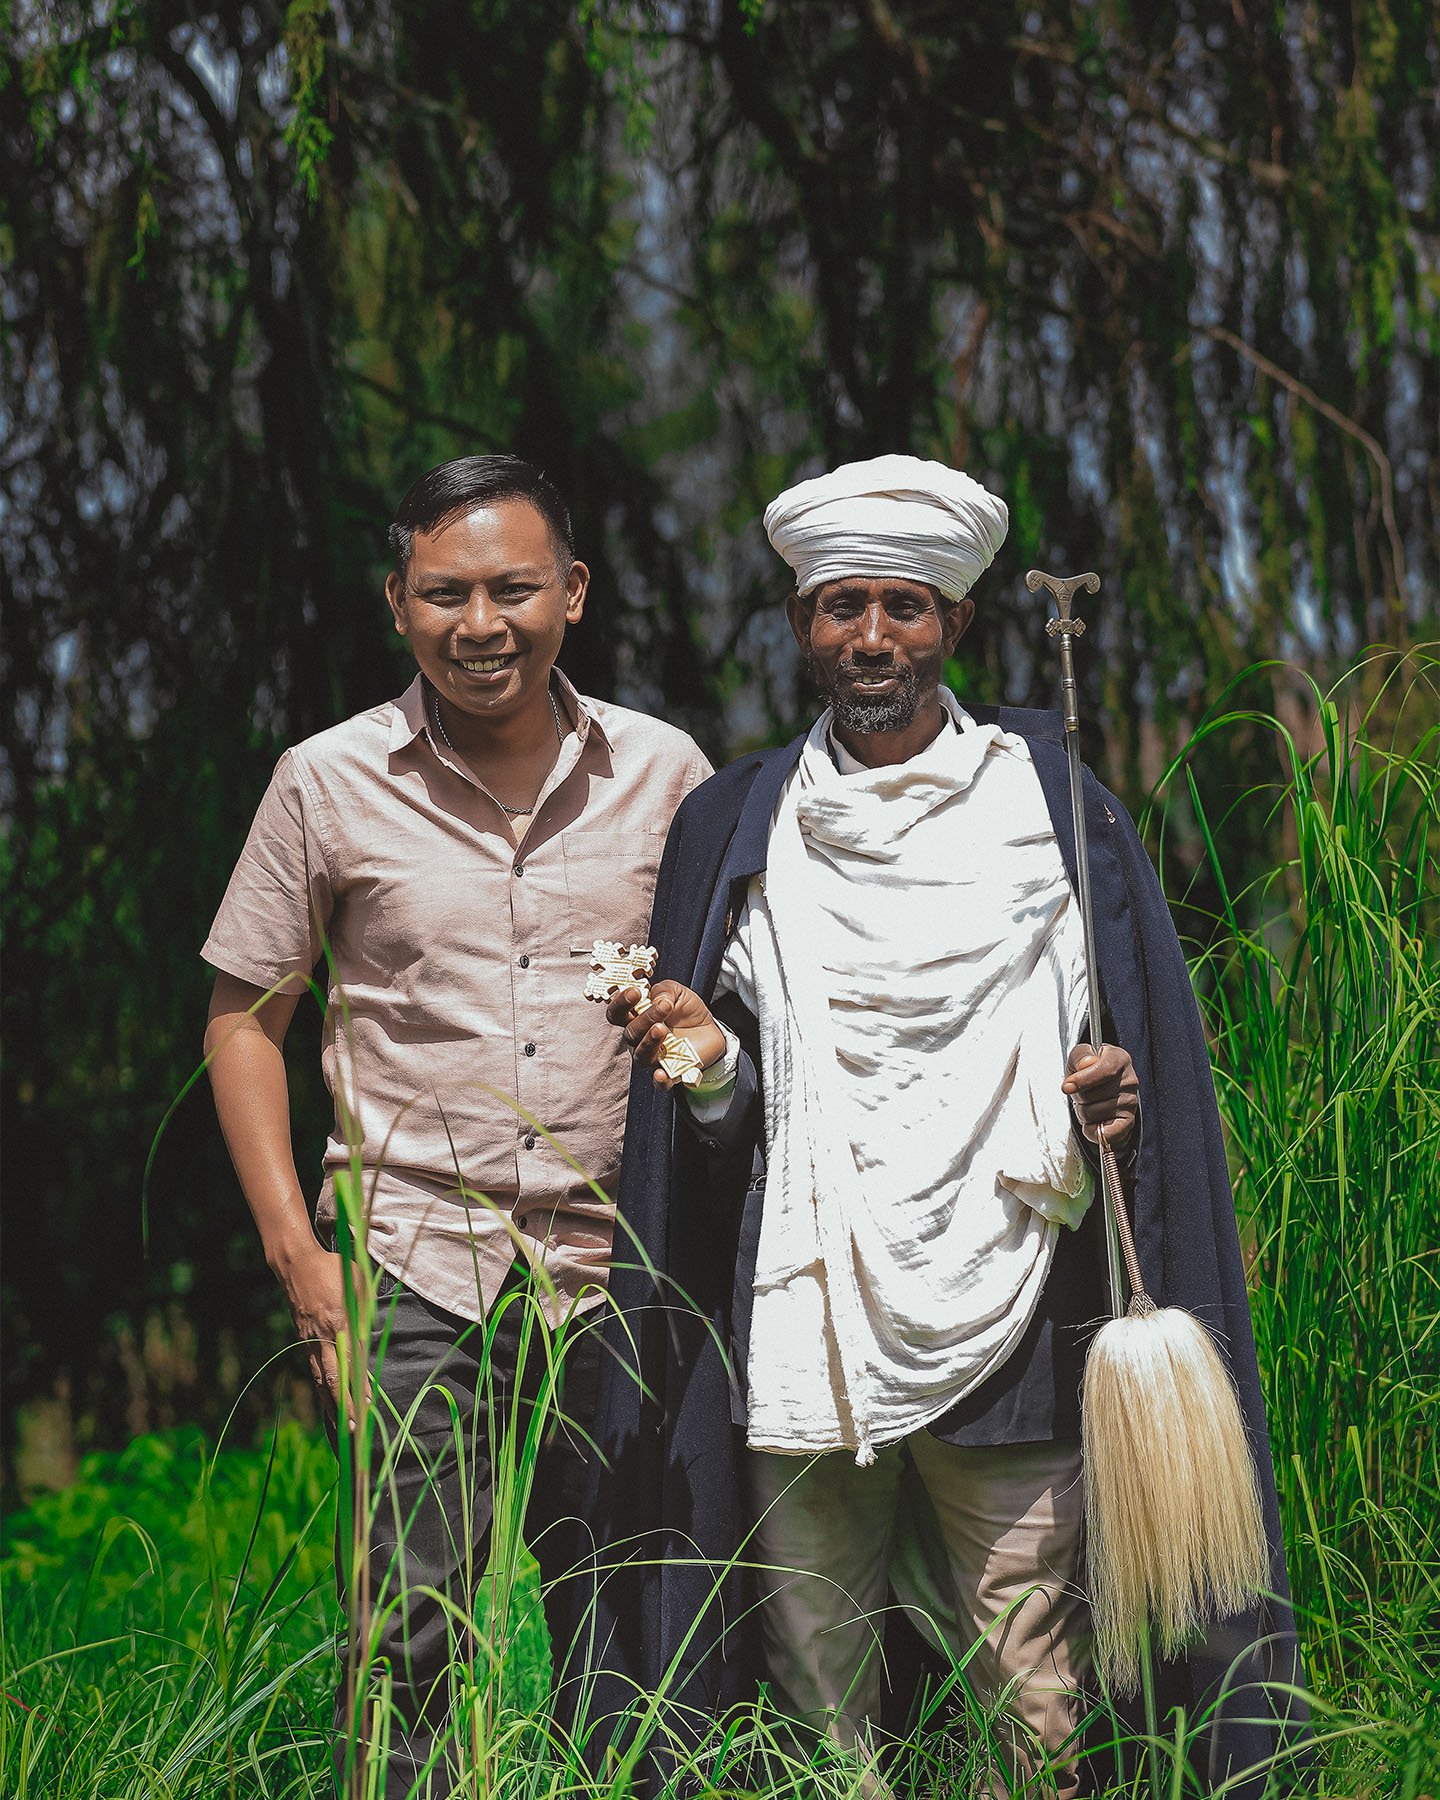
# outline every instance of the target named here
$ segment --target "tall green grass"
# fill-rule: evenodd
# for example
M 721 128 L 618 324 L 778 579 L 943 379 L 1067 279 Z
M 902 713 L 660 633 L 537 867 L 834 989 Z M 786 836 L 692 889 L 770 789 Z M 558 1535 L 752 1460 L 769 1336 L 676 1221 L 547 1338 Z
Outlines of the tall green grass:
M 1208 932 L 1192 963 L 1206 1017 L 1252 1275 L 1252 1304 L 1294 1587 L 1303 1610 L 1306 1659 L 1335 1793 L 1414 1795 L 1440 1786 L 1440 1055 L 1440 661 L 1421 653 L 1370 659 L 1326 693 L 1307 680 L 1299 718 L 1290 725 L 1242 700 L 1286 670 L 1251 670 L 1199 730 L 1158 791 L 1169 845 L 1180 828 L 1193 827 L 1204 852 L 1195 878 L 1167 882 L 1171 893 L 1210 893 Z M 1240 731 L 1272 739 L 1277 769 L 1274 787 L 1215 804 L 1200 774 Z M 1231 817 L 1259 806 L 1282 858 L 1246 880 L 1227 852 Z
M 1317 1754 L 1306 1792 L 1410 1800 L 1440 1792 L 1440 1494 L 1435 1437 L 1440 1335 L 1440 955 L 1437 951 L 1437 664 L 1414 659 L 1360 671 L 1331 695 L 1311 690 L 1307 742 L 1236 692 L 1204 722 L 1157 794 L 1155 821 L 1170 891 L 1201 921 L 1193 962 L 1210 1029 L 1253 1277 L 1253 1306 L 1317 1728 Z M 0 1795 L 6 1800 L 199 1800 L 221 1795 L 313 1800 L 330 1793 L 329 1718 L 336 1679 L 345 1681 L 355 1722 L 343 1775 L 347 1800 L 375 1794 L 390 1720 L 388 1685 L 363 1620 L 395 1599 L 389 1582 L 366 1594 L 370 1443 L 396 1444 L 406 1424 L 369 1392 L 366 1346 L 380 1303 L 364 1254 L 357 1255 L 344 1360 L 350 1429 L 340 1432 L 341 1552 L 361 1627 L 341 1636 L 330 1567 L 336 1469 L 328 1446 L 283 1425 L 265 1450 L 209 1452 L 192 1437 L 141 1440 L 120 1456 L 88 1459 L 75 1486 L 8 1521 L 0 1546 Z M 545 1651 L 532 1562 L 519 1529 L 544 1421 L 514 1414 L 483 1447 L 501 1467 L 492 1562 L 476 1575 L 474 1608 L 454 1611 L 453 1776 L 438 1777 L 434 1792 L 531 1800 L 626 1800 L 627 1765 L 597 1778 L 545 1714 Z M 673 1733 L 681 1781 L 697 1794 L 844 1798 L 871 1792 L 874 1772 L 861 1758 L 799 1748 L 761 1703 L 715 1720 L 683 1720 L 663 1695 L 637 1697 L 637 1710 L 660 1739 Z M 997 1724 L 970 1697 L 963 1665 L 928 1703 L 921 1729 L 886 1762 L 895 1787 L 938 1800 L 984 1792 Z M 1152 1743 L 1129 1743 L 1127 1794 L 1199 1795 L 1185 1753 L 1204 1719 L 1163 1720 Z M 1216 775 L 1230 733 L 1269 732 L 1278 752 L 1273 792 L 1226 798 Z M 1283 853 L 1259 875 L 1246 875 L 1227 848 L 1234 810 L 1260 806 Z M 530 1350 L 555 1371 L 566 1347 L 535 1313 Z M 1117 1734 L 1102 1704 L 1088 1723 L 1092 1740 Z M 341 1183 L 348 1231 L 355 1233 L 358 1186 Z M 1275 1797 L 1300 1789 L 1283 1766 L 1269 1781 Z

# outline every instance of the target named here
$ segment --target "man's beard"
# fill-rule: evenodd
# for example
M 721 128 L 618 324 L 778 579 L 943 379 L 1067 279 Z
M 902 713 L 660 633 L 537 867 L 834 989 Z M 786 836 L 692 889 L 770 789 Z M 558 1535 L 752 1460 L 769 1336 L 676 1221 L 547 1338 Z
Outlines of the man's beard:
M 919 708 L 918 684 L 914 669 L 904 665 L 887 668 L 885 673 L 894 677 L 899 685 L 891 692 L 871 697 L 851 682 L 831 685 L 812 661 L 812 672 L 821 693 L 831 704 L 835 726 L 848 733 L 863 734 L 904 730 L 914 721 Z

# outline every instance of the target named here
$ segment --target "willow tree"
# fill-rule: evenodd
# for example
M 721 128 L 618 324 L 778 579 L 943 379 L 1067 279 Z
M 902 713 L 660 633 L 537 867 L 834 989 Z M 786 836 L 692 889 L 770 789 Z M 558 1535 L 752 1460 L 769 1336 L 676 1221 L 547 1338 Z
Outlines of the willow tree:
M 1323 0 L 1267 7 L 1234 0 L 1131 6 L 1120 0 L 984 0 L 959 8 L 922 0 L 862 0 L 846 6 L 694 0 L 649 32 L 657 159 L 671 179 L 670 241 L 651 265 L 667 278 L 718 401 L 738 515 L 747 524 L 782 472 L 894 448 L 941 456 L 991 476 L 1012 502 L 1012 536 L 980 610 L 986 686 L 1021 701 L 1053 691 L 1039 620 L 1011 603 L 1028 562 L 1099 567 L 1104 574 L 1101 645 L 1086 657 L 1109 730 L 1102 754 L 1114 779 L 1138 798 L 1209 695 L 1251 657 L 1285 655 L 1321 670 L 1374 639 L 1402 645 L 1435 618 L 1440 449 L 1440 302 L 1435 134 L 1440 35 L 1428 0 Z M 738 649 L 766 597 L 758 564 L 754 592 L 733 621 Z M 795 712 L 788 667 L 771 696 L 778 714 Z

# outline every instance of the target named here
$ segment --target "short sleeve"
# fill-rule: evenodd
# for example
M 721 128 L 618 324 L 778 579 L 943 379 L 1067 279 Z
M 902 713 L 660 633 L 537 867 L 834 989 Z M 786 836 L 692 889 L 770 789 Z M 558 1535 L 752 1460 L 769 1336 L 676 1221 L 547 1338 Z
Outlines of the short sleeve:
M 698 746 L 693 746 L 693 754 L 683 787 L 683 798 L 715 773 L 713 767 Z
M 201 954 L 216 969 L 266 989 L 297 973 L 307 976 L 320 959 L 333 908 L 333 889 L 313 805 L 292 750 L 281 757 L 260 805 Z

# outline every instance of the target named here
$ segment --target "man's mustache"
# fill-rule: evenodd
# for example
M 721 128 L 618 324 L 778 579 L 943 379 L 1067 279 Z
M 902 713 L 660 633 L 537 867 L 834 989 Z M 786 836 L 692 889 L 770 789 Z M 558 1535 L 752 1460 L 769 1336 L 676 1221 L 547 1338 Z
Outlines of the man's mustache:
M 872 661 L 860 662 L 846 661 L 836 665 L 834 673 L 836 677 L 856 677 L 862 675 L 894 675 L 902 679 L 913 679 L 914 671 L 908 666 L 892 659 L 884 661 Z

